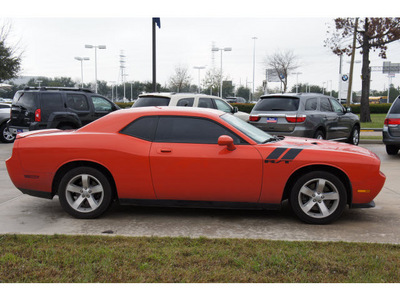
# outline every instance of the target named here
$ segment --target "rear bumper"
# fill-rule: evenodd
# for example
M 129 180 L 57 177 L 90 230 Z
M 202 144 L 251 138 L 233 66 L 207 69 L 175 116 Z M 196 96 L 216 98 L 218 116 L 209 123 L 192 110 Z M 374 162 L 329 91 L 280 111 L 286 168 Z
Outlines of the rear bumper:
M 34 130 L 44 129 L 48 127 L 47 126 L 46 124 L 42 124 L 40 127 L 40 123 L 36 122 L 31 123 L 29 126 L 20 126 L 12 125 L 9 120 L 7 124 L 8 129 L 11 133 L 15 135 L 19 133 L 26 132 Z
M 385 126 L 383 129 L 382 133 L 383 139 L 383 143 L 386 145 L 396 145 L 400 146 L 400 137 L 396 137 L 391 135 L 389 132 L 388 127 Z

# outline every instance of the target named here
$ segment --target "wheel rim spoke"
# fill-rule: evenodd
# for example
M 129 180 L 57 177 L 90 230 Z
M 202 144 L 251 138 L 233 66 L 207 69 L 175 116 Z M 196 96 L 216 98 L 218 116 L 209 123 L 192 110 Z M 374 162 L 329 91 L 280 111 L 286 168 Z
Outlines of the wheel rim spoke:
M 306 186 L 303 186 L 300 191 L 300 193 L 301 193 L 310 197 L 312 197 L 314 193 L 315 192 Z
M 89 180 L 88 175 L 84 174 L 84 176 L 83 174 L 81 178 L 82 180 L 82 184 L 83 188 L 87 189 L 88 187 L 89 189 Z
M 327 181 L 323 179 L 319 179 L 317 185 L 316 191 L 319 193 L 322 193 L 325 187 L 326 182 Z
M 302 206 L 302 210 L 307 213 L 309 213 L 311 209 L 315 206 L 316 203 L 312 200 L 310 200 Z
M 332 192 L 328 193 L 325 193 L 323 194 L 324 198 L 324 200 L 339 200 L 339 194 L 336 192 Z
M 103 192 L 103 190 L 102 186 L 98 185 L 94 186 L 90 187 L 90 188 L 92 192 L 90 193 L 94 194 Z
M 72 209 L 73 208 L 76 210 L 78 210 L 81 205 L 85 199 L 86 198 L 81 197 L 83 196 L 81 194 L 75 201 L 72 205 Z
M 330 213 L 329 209 L 326 207 L 328 206 L 326 206 L 324 201 L 323 201 L 319 203 L 318 202 L 318 206 L 320 210 L 323 217 L 325 217 L 329 215 Z
M 92 210 L 96 209 L 99 205 L 95 200 L 93 197 L 94 196 L 91 196 L 87 198 L 89 204 Z
M 82 188 L 71 183 L 69 185 L 68 183 L 67 190 L 69 192 L 81 194 L 82 190 Z

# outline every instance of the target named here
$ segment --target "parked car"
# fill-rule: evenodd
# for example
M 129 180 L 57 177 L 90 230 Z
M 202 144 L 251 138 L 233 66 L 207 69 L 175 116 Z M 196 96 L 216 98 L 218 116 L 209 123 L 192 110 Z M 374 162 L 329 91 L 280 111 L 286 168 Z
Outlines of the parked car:
M 10 118 L 11 104 L 6 103 L 2 102 L 1 104 L 0 102 L 0 141 L 4 143 L 12 143 L 15 139 L 15 135 L 10 133 L 7 127 L 7 122 Z
M 218 110 L 180 107 L 145 107 L 114 112 L 75 131 L 64 131 L 53 129 L 22 133 L 17 136 L 11 157 L 6 162 L 7 169 L 13 184 L 25 194 L 52 199 L 57 194 L 64 211 L 77 218 L 95 218 L 104 213 L 115 199 L 118 203 L 146 206 L 170 206 L 269 209 L 279 209 L 283 200 L 288 199 L 296 215 L 305 222 L 320 224 L 328 223 L 337 219 L 348 204 L 352 208 L 365 208 L 374 206 L 373 200 L 384 184 L 385 177 L 380 171 L 380 160 L 375 154 L 364 148 L 328 141 L 319 141 L 292 137 L 280 138 L 274 137 L 231 115 Z M 244 174 L 238 183 L 226 174 Z
M 226 100 L 229 103 L 246 103 L 246 100 L 244 98 L 240 97 L 226 97 L 225 101 Z
M 400 96 L 395 99 L 388 112 L 384 122 L 383 132 L 383 142 L 386 146 L 386 152 L 390 155 L 397 155 L 400 148 Z
M 182 93 L 150 93 L 140 95 L 133 105 L 132 107 L 160 106 L 172 106 L 195 107 L 218 109 L 224 112 L 232 114 L 237 117 L 247 122 L 249 119 L 249 114 L 242 112 L 238 111 L 237 107 L 233 107 L 223 99 L 215 96 L 202 94 Z
M 13 100 L 11 112 L 11 117 L 8 123 L 9 131 L 14 134 L 27 131 L 33 130 L 53 128 L 64 129 L 75 129 L 87 124 L 120 108 L 104 97 L 94 93 L 91 90 L 78 88 L 44 87 L 40 88 L 27 88 L 16 92 Z
M 250 123 L 259 128 L 271 134 L 287 136 L 293 136 L 344 141 L 348 142 L 355 145 L 359 144 L 360 122 L 358 116 L 350 112 L 350 108 L 346 109 L 334 98 L 320 94 L 306 93 L 298 94 L 287 94 L 265 95 L 259 100 L 250 113 Z

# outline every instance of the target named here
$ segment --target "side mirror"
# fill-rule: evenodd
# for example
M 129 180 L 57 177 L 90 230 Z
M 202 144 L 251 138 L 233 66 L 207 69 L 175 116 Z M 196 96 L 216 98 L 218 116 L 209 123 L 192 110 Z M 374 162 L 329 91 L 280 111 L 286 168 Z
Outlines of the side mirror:
M 232 114 L 233 114 L 238 112 L 238 108 L 235 106 L 231 108 L 234 108 L 232 110 Z
M 223 135 L 218 138 L 218 145 L 223 146 L 227 146 L 227 149 L 230 151 L 232 151 L 236 149 L 236 148 L 233 141 L 232 137 L 225 135 Z
M 346 107 L 346 112 L 349 113 L 352 111 L 351 108 L 352 107 Z

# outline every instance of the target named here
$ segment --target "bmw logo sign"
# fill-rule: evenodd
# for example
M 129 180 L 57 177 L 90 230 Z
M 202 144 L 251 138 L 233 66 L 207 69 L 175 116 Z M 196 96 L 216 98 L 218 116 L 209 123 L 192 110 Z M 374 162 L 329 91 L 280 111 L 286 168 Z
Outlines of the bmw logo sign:
M 343 81 L 347 81 L 349 79 L 348 75 L 343 75 L 342 78 Z

